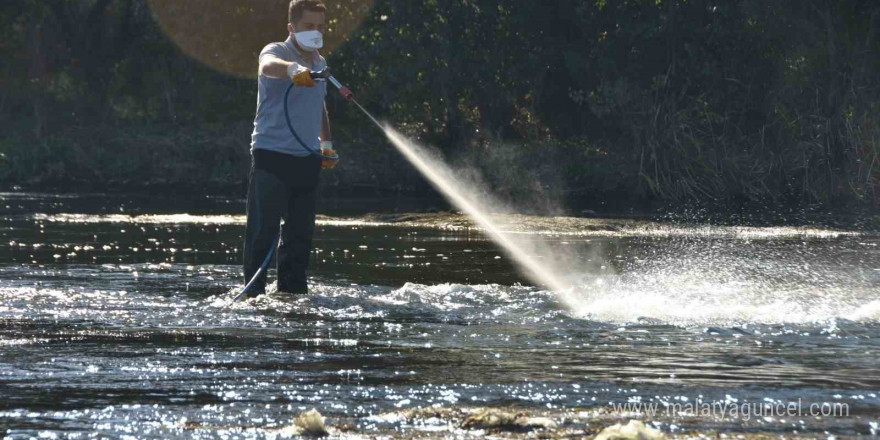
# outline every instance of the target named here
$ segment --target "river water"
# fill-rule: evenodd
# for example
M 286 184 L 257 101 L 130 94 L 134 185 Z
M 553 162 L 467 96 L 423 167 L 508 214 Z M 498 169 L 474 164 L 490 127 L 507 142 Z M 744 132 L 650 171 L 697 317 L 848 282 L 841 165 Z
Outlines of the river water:
M 579 306 L 576 310 L 522 276 L 504 254 L 462 216 L 446 213 L 399 214 L 391 211 L 425 210 L 404 201 L 324 201 L 317 229 L 310 296 L 292 297 L 276 292 L 240 304 L 229 301 L 242 284 L 240 267 L 244 204 L 241 199 L 0 193 L 0 432 L 9 438 L 282 438 L 297 413 L 314 408 L 322 412 L 334 436 L 352 438 L 387 436 L 402 438 L 431 437 L 530 436 L 530 432 L 494 432 L 462 428 L 461 419 L 478 408 L 494 408 L 554 419 L 558 438 L 591 435 L 611 424 L 638 418 L 670 435 L 857 437 L 880 433 L 880 237 L 875 233 L 800 227 L 751 228 L 667 225 L 640 221 L 498 216 L 497 220 L 526 240 L 540 240 L 582 269 L 569 274 Z

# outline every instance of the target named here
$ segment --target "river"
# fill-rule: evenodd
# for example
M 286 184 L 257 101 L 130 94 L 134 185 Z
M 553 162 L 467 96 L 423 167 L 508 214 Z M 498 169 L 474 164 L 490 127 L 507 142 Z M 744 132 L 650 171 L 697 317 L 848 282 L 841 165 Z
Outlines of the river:
M 731 227 L 665 224 L 641 220 L 495 215 L 496 222 L 526 240 L 538 240 L 580 269 L 569 274 L 578 308 L 528 281 L 502 251 L 461 215 L 394 201 L 322 201 L 310 276 L 311 295 L 294 297 L 275 292 L 242 303 L 230 301 L 240 287 L 244 200 L 214 197 L 178 198 L 152 195 L 40 194 L 0 193 L 0 432 L 7 438 L 279 438 L 298 413 L 314 408 L 323 414 L 333 436 L 348 438 L 480 437 L 491 431 L 467 429 L 460 422 L 471 413 L 485 407 L 552 419 L 557 438 L 591 435 L 611 424 L 639 418 L 669 435 L 857 437 L 880 433 L 880 234 L 814 227 Z M 529 432 L 503 432 L 505 436 L 529 436 Z

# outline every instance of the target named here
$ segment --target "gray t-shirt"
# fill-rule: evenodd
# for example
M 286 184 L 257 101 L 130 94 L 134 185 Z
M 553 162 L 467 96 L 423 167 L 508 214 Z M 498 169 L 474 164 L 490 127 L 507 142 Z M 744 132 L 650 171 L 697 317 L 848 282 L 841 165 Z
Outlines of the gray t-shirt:
M 310 154 L 292 135 L 286 123 L 283 105 L 284 94 L 291 83 L 290 78 L 272 78 L 259 74 L 257 104 L 251 145 L 251 149 L 264 149 L 302 157 Z M 327 86 L 325 81 L 317 81 L 316 87 L 302 87 L 294 86 L 290 93 L 288 104 L 291 124 L 303 142 L 315 150 L 319 150 L 319 138 Z M 269 43 L 260 53 L 260 62 L 265 54 L 271 54 L 280 59 L 307 66 L 299 56 L 292 40 L 289 38 L 284 42 Z M 312 70 L 322 70 L 326 65 L 325 59 L 319 54 Z

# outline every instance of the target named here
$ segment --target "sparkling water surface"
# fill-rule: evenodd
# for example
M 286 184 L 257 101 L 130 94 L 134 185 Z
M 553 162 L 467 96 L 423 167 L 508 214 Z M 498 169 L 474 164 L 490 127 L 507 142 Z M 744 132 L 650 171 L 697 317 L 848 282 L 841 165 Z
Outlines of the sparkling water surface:
M 519 231 L 525 240 L 542 240 L 583 268 L 569 275 L 580 308 L 566 307 L 555 294 L 528 282 L 497 247 L 478 232 L 444 216 L 422 218 L 420 225 L 379 221 L 363 213 L 377 210 L 378 203 L 325 201 L 317 232 L 309 297 L 275 293 L 237 304 L 230 300 L 243 283 L 240 267 L 244 204 L 240 199 L 6 193 L 0 196 L 0 431 L 8 438 L 275 438 L 303 410 L 317 408 L 342 437 L 479 436 L 437 419 L 414 425 L 396 415 L 407 409 L 497 407 L 546 414 L 565 427 L 589 430 L 599 423 L 583 412 L 627 419 L 619 404 L 733 403 L 846 405 L 847 415 L 726 418 L 664 415 L 650 419 L 665 433 L 686 436 L 702 432 L 850 437 L 876 435 L 880 412 L 880 239 L 875 233 L 797 228 L 723 228 L 655 226 L 597 229 L 567 218 L 565 230 L 554 229 L 562 220 L 531 218 L 537 232 Z M 383 203 L 402 210 L 425 208 L 400 200 Z

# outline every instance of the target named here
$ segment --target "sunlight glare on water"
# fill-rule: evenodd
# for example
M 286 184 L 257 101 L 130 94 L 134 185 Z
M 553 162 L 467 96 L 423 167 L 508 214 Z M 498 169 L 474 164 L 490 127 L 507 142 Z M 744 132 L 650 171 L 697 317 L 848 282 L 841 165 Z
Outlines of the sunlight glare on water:
M 0 401 L 0 424 L 11 438 L 64 437 L 87 431 L 109 438 L 277 438 L 296 414 L 317 407 L 340 435 L 415 437 L 468 435 L 454 415 L 479 407 L 511 407 L 557 420 L 574 437 L 619 418 L 612 405 L 638 401 L 665 404 L 687 400 L 757 402 L 797 400 L 851 404 L 849 417 L 758 420 L 749 425 L 733 420 L 658 418 L 655 425 L 672 434 L 699 431 L 863 435 L 871 433 L 866 416 L 880 409 L 876 372 L 880 273 L 876 264 L 878 236 L 818 228 L 694 227 L 631 221 L 609 223 L 587 218 L 551 218 L 507 214 L 486 216 L 530 253 L 537 241 L 572 260 L 560 273 L 584 301 L 585 313 L 568 311 L 556 294 L 522 276 L 516 262 L 459 214 L 438 212 L 400 215 L 370 214 L 322 218 L 317 228 L 309 296 L 288 296 L 270 286 L 267 295 L 234 304 L 230 299 L 241 287 L 242 201 L 156 200 L 107 195 L 60 197 L 33 194 L 6 196 L 5 229 L 0 230 Z

